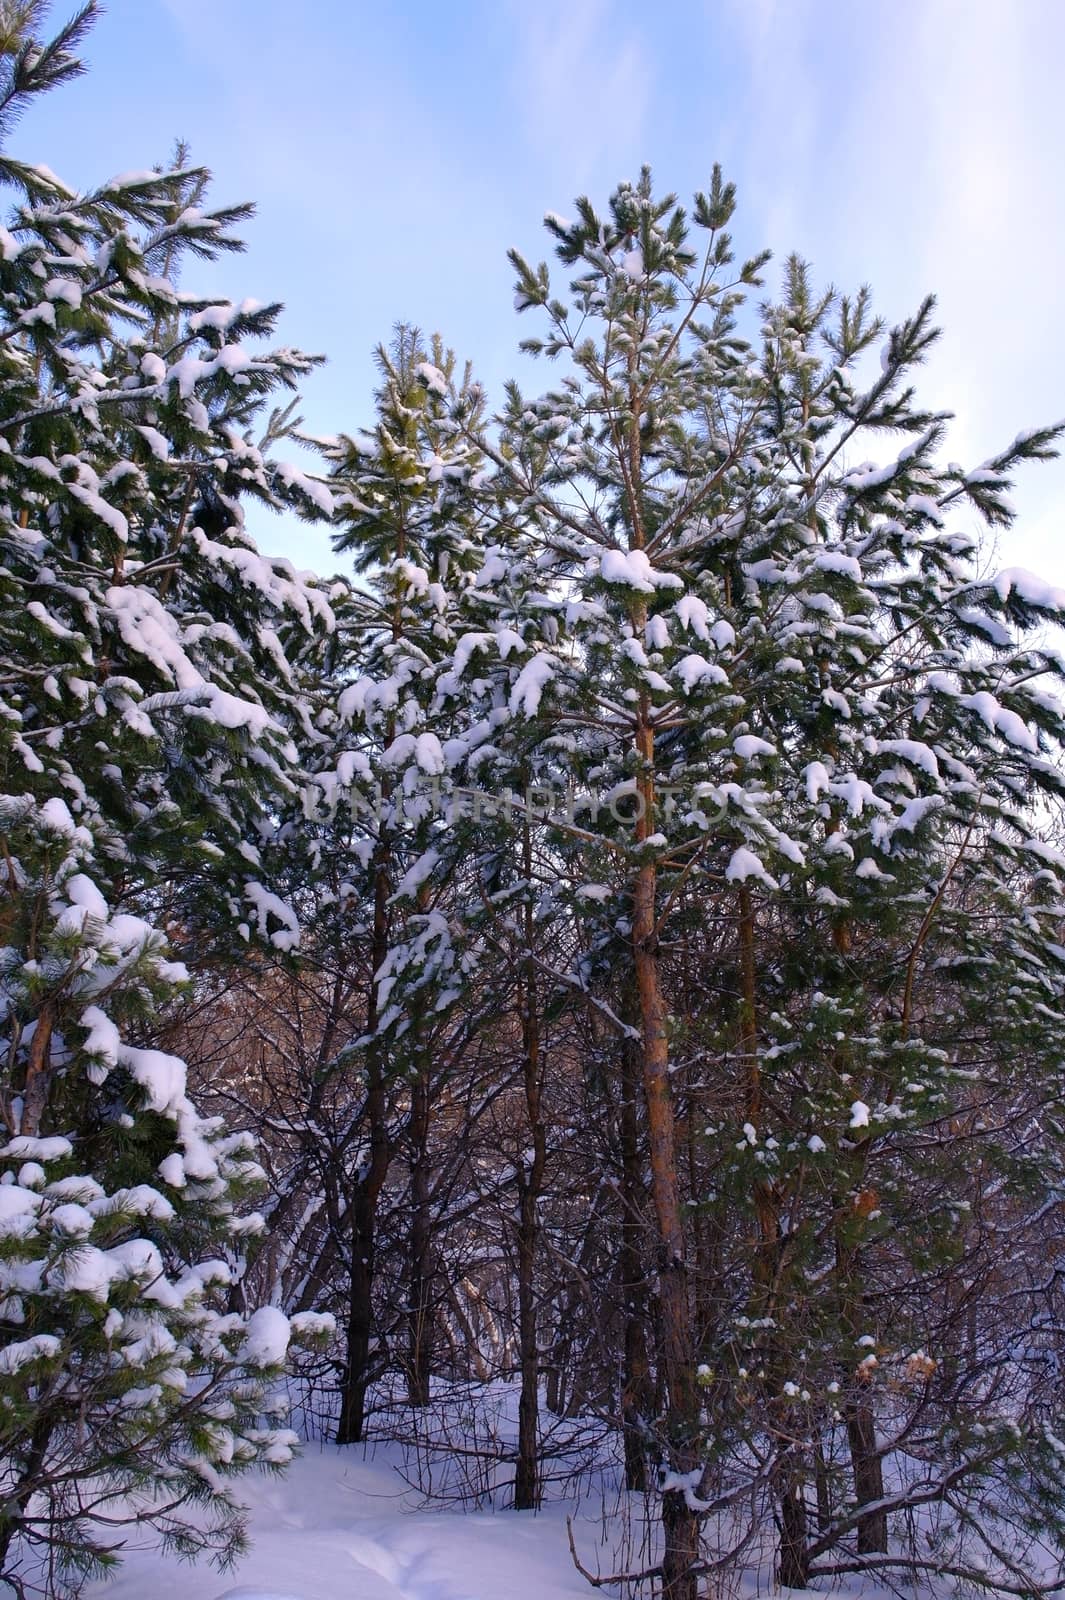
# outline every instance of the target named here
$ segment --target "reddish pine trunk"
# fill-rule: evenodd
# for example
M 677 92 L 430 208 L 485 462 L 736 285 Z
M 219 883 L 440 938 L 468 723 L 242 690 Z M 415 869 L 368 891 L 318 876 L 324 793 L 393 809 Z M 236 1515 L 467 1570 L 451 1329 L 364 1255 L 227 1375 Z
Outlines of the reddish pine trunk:
M 646 1274 L 642 1257 L 645 1194 L 640 1166 L 637 1101 L 640 1090 L 640 1057 L 629 1040 L 623 1042 L 622 1095 L 620 1124 L 622 1163 L 622 1196 L 623 1213 L 619 1267 L 624 1318 L 624 1361 L 621 1399 L 626 1489 L 645 1493 L 648 1483 L 645 1429 L 654 1404 L 647 1339 Z
M 652 1204 L 657 1230 L 661 1341 L 660 1360 L 666 1400 L 666 1432 L 672 1472 L 689 1476 L 699 1465 L 699 1407 L 677 1159 L 675 1121 L 669 1070 L 668 1036 L 657 939 L 657 871 L 652 862 L 638 869 L 635 887 L 632 939 L 641 1019 L 643 1089 L 646 1109 Z M 669 1490 L 662 1496 L 663 1547 L 662 1564 L 664 1600 L 696 1600 L 699 1535 L 698 1519 L 681 1491 Z M 642 843 L 653 831 L 655 810 L 654 737 L 647 697 L 642 695 L 637 724 L 637 751 L 641 763 L 637 789 L 642 801 L 637 822 L 637 841 Z

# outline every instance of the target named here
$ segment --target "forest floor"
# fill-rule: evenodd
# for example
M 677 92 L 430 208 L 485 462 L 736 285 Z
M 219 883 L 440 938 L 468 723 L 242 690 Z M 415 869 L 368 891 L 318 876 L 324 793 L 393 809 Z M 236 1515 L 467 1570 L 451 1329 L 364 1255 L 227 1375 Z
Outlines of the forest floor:
M 587 1600 L 595 1591 L 576 1573 L 568 1550 L 564 1505 L 555 1504 L 535 1516 L 507 1511 L 426 1510 L 423 1499 L 402 1480 L 400 1452 L 393 1446 L 367 1450 L 310 1444 L 283 1478 L 246 1479 L 241 1484 L 242 1497 L 251 1508 L 251 1552 L 224 1575 L 205 1565 L 190 1566 L 159 1554 L 149 1538 L 130 1531 L 119 1575 L 88 1590 L 92 1600 L 547 1600 Z M 575 1532 L 582 1550 L 593 1559 L 603 1530 L 599 1508 L 588 1504 L 576 1512 Z
M 504 1510 L 433 1509 L 404 1481 L 408 1459 L 396 1445 L 346 1448 L 311 1443 L 283 1477 L 243 1479 L 241 1496 L 251 1509 L 251 1550 L 233 1570 L 222 1574 L 205 1563 L 192 1566 L 161 1554 L 149 1534 L 128 1533 L 123 1563 L 114 1579 L 89 1587 L 84 1600 L 590 1600 L 594 1595 L 651 1597 L 651 1584 L 593 1589 L 573 1567 L 565 1522 L 570 1515 L 578 1553 L 590 1571 L 605 1573 L 644 1565 L 638 1546 L 647 1532 L 644 1502 L 633 1495 L 628 1505 L 584 1492 L 578 1501 L 559 1499 L 534 1515 Z M 713 1591 L 736 1600 L 766 1600 L 775 1593 L 769 1560 L 715 1585 Z M 871 1584 L 835 1587 L 832 1600 L 899 1600 Z
M 123 1563 L 113 1578 L 89 1587 L 84 1600 L 590 1600 L 596 1593 L 619 1600 L 650 1600 L 651 1583 L 591 1587 L 571 1558 L 567 1518 L 581 1562 L 593 1574 L 637 1572 L 654 1564 L 659 1510 L 657 1499 L 620 1490 L 615 1440 L 597 1424 L 558 1418 L 543 1409 L 541 1441 L 546 1475 L 544 1509 L 534 1514 L 511 1511 L 517 1385 L 498 1383 L 482 1387 L 439 1389 L 430 1408 L 420 1414 L 380 1399 L 372 1421 L 379 1438 L 369 1444 L 342 1447 L 314 1442 L 330 1432 L 330 1417 L 303 1406 L 298 1384 L 293 1391 L 293 1423 L 313 1439 L 283 1476 L 250 1476 L 237 1482 L 238 1497 L 249 1507 L 250 1552 L 225 1574 L 205 1563 L 189 1565 L 161 1553 L 150 1527 L 124 1529 Z M 719 1600 L 762 1600 L 778 1591 L 772 1581 L 773 1551 L 748 1544 L 740 1567 L 709 1581 Z M 834 1588 L 832 1600 L 900 1600 L 869 1582 Z M 387 1442 L 396 1438 L 399 1424 L 407 1443 Z M 409 1438 L 415 1417 L 420 1439 Z

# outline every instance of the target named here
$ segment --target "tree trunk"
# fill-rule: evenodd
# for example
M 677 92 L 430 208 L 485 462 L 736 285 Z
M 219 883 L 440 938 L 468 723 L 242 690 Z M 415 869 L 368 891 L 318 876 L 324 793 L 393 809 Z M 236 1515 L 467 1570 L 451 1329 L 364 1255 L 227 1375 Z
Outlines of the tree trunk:
M 337 1435 L 337 1444 L 360 1443 L 364 1436 L 366 1396 L 370 1380 L 370 1354 L 373 1324 L 373 1301 L 377 1208 L 391 1159 L 383 1060 L 379 1044 L 374 1038 L 378 1022 L 378 976 L 387 955 L 389 931 L 388 901 L 391 890 L 390 851 L 386 840 L 379 841 L 374 883 L 374 916 L 367 1021 L 366 1081 L 365 1116 L 369 1126 L 370 1157 L 351 1204 L 352 1234 L 345 1366 L 341 1378 L 341 1404 Z
M 519 1160 L 520 1205 L 518 1235 L 518 1284 L 521 1390 L 519 1402 L 518 1450 L 514 1487 L 514 1509 L 519 1510 L 538 1509 L 541 1492 L 538 1416 L 540 1375 L 535 1274 L 539 1239 L 539 1205 L 546 1163 L 546 1136 L 541 1107 L 541 1048 L 538 989 L 533 954 L 535 930 L 532 904 L 526 903 L 524 918 L 525 969 L 522 987 L 522 1034 L 524 1091 L 532 1157 L 528 1165 Z M 526 882 L 531 884 L 533 865 L 529 825 L 526 817 L 523 838 L 523 866 Z
M 782 1587 L 805 1589 L 809 1583 L 809 1564 L 806 1508 L 801 1484 L 792 1481 L 787 1484 L 781 1495 L 781 1530 L 778 1563 L 778 1581 Z
M 429 1404 L 432 1366 L 433 1332 L 431 1253 L 430 1176 L 428 1160 L 429 1092 L 428 1074 L 423 1072 L 416 1079 L 411 1091 L 411 1107 L 409 1120 L 411 1212 L 409 1251 L 409 1297 L 407 1394 L 410 1406 L 423 1407 Z
M 832 1496 L 828 1465 L 825 1458 L 822 1435 L 818 1431 L 815 1449 L 815 1478 L 818 1533 L 823 1533 L 830 1525 L 832 1518 Z
M 638 868 L 635 885 L 632 938 L 641 1019 L 643 1088 L 646 1110 L 653 1212 L 656 1224 L 661 1335 L 660 1361 L 666 1397 L 665 1433 L 669 1468 L 675 1475 L 689 1479 L 699 1466 L 699 1406 L 689 1299 L 664 996 L 662 988 L 656 924 L 657 874 L 653 861 Z M 699 1551 L 699 1520 L 681 1489 L 669 1489 L 662 1495 L 663 1551 L 663 1600 L 696 1600 Z M 637 783 L 641 803 L 636 825 L 637 842 L 642 844 L 655 829 L 654 737 L 648 698 L 644 692 L 638 702 L 637 745 L 640 767 Z
M 862 1395 L 846 1404 L 844 1410 L 853 1474 L 855 1495 L 858 1506 L 878 1504 L 884 1497 L 882 1458 L 877 1450 L 874 1408 L 870 1396 Z M 887 1512 L 880 1508 L 860 1518 L 857 1531 L 857 1549 L 860 1554 L 887 1552 L 888 1545 Z
M 642 1257 L 645 1194 L 640 1159 L 637 1096 L 639 1092 L 639 1057 L 630 1039 L 622 1043 L 622 1093 L 620 1123 L 622 1166 L 621 1198 L 623 1209 L 619 1271 L 624 1320 L 624 1339 L 621 1401 L 626 1489 L 643 1493 L 648 1487 L 647 1458 L 647 1425 L 654 1405 L 647 1340 L 646 1274 Z
M 660 1374 L 665 1390 L 665 1441 L 670 1471 L 691 1482 L 699 1464 L 700 1395 L 695 1381 L 695 1353 L 678 1167 L 665 1000 L 662 986 L 658 940 L 657 869 L 653 857 L 648 859 L 647 841 L 657 833 L 657 815 L 654 714 L 647 689 L 641 689 L 636 702 L 633 735 L 638 806 L 634 832 L 640 861 L 634 882 L 632 941 L 640 1016 L 643 1086 L 657 1251 Z M 698 1600 L 699 1520 L 681 1489 L 668 1489 L 662 1496 L 663 1551 L 662 1556 L 663 1600 Z M 623 436 L 618 436 L 620 468 L 628 504 L 630 549 L 644 549 L 646 542 L 643 491 L 641 418 L 645 408 L 638 371 L 638 357 L 634 347 L 629 354 L 628 404 Z M 629 614 L 635 639 L 644 637 L 648 613 L 645 599 L 634 600 Z
M 852 1470 L 855 1498 L 858 1507 L 875 1504 L 884 1499 L 882 1459 L 877 1449 L 875 1413 L 872 1394 L 866 1389 L 853 1387 L 861 1381 L 860 1375 L 848 1374 L 849 1392 L 843 1406 Z M 837 1234 L 836 1265 L 841 1327 L 852 1345 L 867 1331 L 867 1315 L 863 1310 L 863 1284 L 859 1251 L 845 1238 Z M 887 1512 L 879 1509 L 859 1518 L 856 1543 L 860 1553 L 886 1552 L 888 1535 Z M 862 1166 L 856 1171 L 864 1172 L 864 1150 L 861 1154 Z M 844 1217 L 841 1229 L 847 1225 Z
M 19 1132 L 31 1136 L 38 1136 L 47 1106 L 52 1082 L 51 1043 L 55 1017 L 55 1002 L 49 999 L 41 1007 L 27 1055 L 23 1096 L 23 1106 Z
M 536 1215 L 537 1201 L 531 1182 L 526 1181 L 521 1193 L 518 1250 L 518 1288 L 520 1383 L 517 1453 L 513 1502 L 515 1510 L 533 1510 L 539 1507 L 541 1490 L 540 1477 L 538 1413 L 539 1401 L 539 1369 L 535 1285 L 534 1278 L 538 1227 Z
M 376 1197 L 372 1199 L 363 1184 L 353 1208 L 352 1260 L 350 1270 L 345 1362 L 341 1380 L 341 1407 L 336 1439 L 339 1445 L 361 1442 L 364 1436 L 367 1391 L 370 1380 L 370 1356 L 373 1322 L 372 1298 L 374 1267 Z

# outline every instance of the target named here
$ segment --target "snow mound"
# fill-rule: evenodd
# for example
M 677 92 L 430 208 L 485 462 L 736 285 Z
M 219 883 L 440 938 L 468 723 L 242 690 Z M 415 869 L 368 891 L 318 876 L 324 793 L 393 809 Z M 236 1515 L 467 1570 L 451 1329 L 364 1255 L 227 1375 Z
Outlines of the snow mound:
M 405 1480 L 404 1453 L 396 1446 L 346 1447 L 308 1444 L 283 1478 L 248 1476 L 237 1483 L 237 1497 L 251 1507 L 251 1548 L 231 1574 L 218 1574 L 206 1561 L 191 1568 L 147 1544 L 128 1548 L 116 1574 L 87 1588 L 84 1600 L 265 1600 L 501 1600 L 587 1600 L 588 1587 L 572 1566 L 565 1525 L 565 1511 L 573 1513 L 579 1549 L 605 1570 L 613 1570 L 620 1555 L 613 1547 L 600 1547 L 600 1518 L 586 1508 L 554 1502 L 533 1519 L 508 1510 L 446 1511 L 427 1506 Z
M 217 1600 L 302 1600 L 302 1597 L 286 1592 L 256 1588 L 241 1587 L 227 1590 Z

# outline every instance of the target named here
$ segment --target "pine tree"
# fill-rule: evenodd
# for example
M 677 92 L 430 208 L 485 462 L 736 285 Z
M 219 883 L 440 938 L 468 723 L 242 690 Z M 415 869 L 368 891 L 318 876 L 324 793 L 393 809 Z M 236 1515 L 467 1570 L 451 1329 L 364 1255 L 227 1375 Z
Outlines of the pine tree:
M 158 259 L 239 247 L 227 228 L 246 211 L 203 213 L 182 201 L 207 175 L 180 167 L 171 173 L 135 175 L 91 196 L 35 201 L 20 208 L 3 271 L 5 321 L 3 382 L 5 603 L 10 661 L 37 661 L 36 673 L 13 675 L 6 699 L 7 746 L 29 778 L 85 792 L 136 853 L 170 867 L 181 886 L 189 857 L 186 833 L 173 827 L 175 804 L 202 836 L 201 848 L 254 868 L 264 778 L 283 785 L 289 727 L 299 715 L 286 675 L 279 631 L 330 625 L 324 595 L 297 579 L 288 563 L 259 557 L 243 528 L 238 493 L 308 511 L 327 500 L 299 471 L 273 461 L 248 434 L 266 395 L 308 370 L 308 360 L 290 351 L 254 354 L 237 341 L 270 332 L 280 307 L 207 303 L 149 272 Z M 93 737 L 94 719 L 119 727 L 123 739 Z M 256 911 L 259 897 L 250 871 L 246 899 Z M 63 748 L 78 739 L 77 770 Z M 144 239 L 130 231 L 140 221 L 148 228 Z
M 5 1465 L 0 1491 L 0 1574 L 17 1593 L 53 1592 L 115 1565 L 124 1521 L 153 1525 L 166 1546 L 187 1557 L 206 1551 L 226 1563 L 244 1545 L 244 1519 L 228 1479 L 255 1464 L 277 1469 L 292 1457 L 297 1437 L 282 1425 L 288 1399 L 278 1385 L 290 1337 L 323 1331 L 314 1317 L 292 1325 L 269 1306 L 246 1318 L 227 1314 L 224 1291 L 262 1220 L 246 1203 L 263 1179 L 250 1140 L 199 1116 L 186 1091 L 184 1064 L 176 1057 L 132 1043 L 188 977 L 168 956 L 162 936 L 141 918 L 109 907 L 96 883 L 109 880 L 90 828 L 76 822 L 63 800 L 3 797 L 5 969 L 3 999 L 9 1072 L 3 1103 L 9 1126 L 35 1099 L 39 1079 L 49 1071 L 48 1097 L 32 1133 L 15 1133 L 0 1149 L 0 1437 Z
M 401 1136 L 396 1093 L 408 1103 L 407 1121 L 414 1144 L 424 1143 L 436 1029 L 460 996 L 462 955 L 453 947 L 448 919 L 432 908 L 456 851 L 443 843 L 450 811 L 448 674 L 457 640 L 457 598 L 468 579 L 475 539 L 468 490 L 478 465 L 462 430 L 479 425 L 480 391 L 437 338 L 427 350 L 417 329 L 399 327 L 390 346 L 376 352 L 381 376 L 373 429 L 322 442 L 336 511 L 336 548 L 355 555 L 356 585 L 337 607 L 338 625 L 315 689 L 316 721 L 306 747 L 307 781 L 301 815 L 283 830 L 283 843 L 293 848 L 291 869 L 308 902 L 306 952 L 328 951 L 347 992 L 346 1037 L 323 1065 L 313 1096 L 341 1093 L 348 1110 L 335 1132 L 336 1162 L 328 1183 L 339 1183 L 337 1246 L 347 1270 L 346 1342 L 337 1436 L 342 1444 L 363 1438 L 368 1385 L 374 1375 L 375 1263 L 378 1204 Z M 415 1395 L 428 1399 L 426 1357 L 420 1344 L 428 1317 L 424 1247 L 416 1247 L 411 1263 L 411 1385 Z
M 803 263 L 788 262 L 782 299 L 763 308 L 758 345 L 743 337 L 738 317 L 766 257 L 734 267 L 727 230 L 735 194 L 718 173 L 688 218 L 672 196 L 655 197 L 649 174 L 615 192 L 605 216 L 580 199 L 575 223 L 547 217 L 561 263 L 574 271 L 568 303 L 553 295 L 549 272 L 515 255 L 518 309 L 540 308 L 549 331 L 525 347 L 564 362 L 562 382 L 534 403 L 512 388 L 499 446 L 486 445 L 558 630 L 556 643 L 543 636 L 510 711 L 568 742 L 577 781 L 589 790 L 582 823 L 595 857 L 610 862 L 613 924 L 603 935 L 634 975 L 653 1203 L 662 1385 L 663 1588 L 671 1600 L 694 1600 L 710 1472 L 705 1428 L 727 1451 L 752 1447 L 735 1429 L 752 1414 L 781 1532 L 781 1581 L 804 1584 L 829 1547 L 851 1552 L 854 1570 L 889 1566 L 876 1429 L 895 1402 L 876 1398 L 877 1330 L 869 1328 L 868 1273 L 888 1225 L 872 1168 L 890 1173 L 897 1273 L 916 1269 L 926 1244 L 918 1217 L 900 1203 L 933 1128 L 968 1111 L 973 994 L 962 982 L 942 1030 L 935 1010 L 948 974 L 987 973 L 995 1001 L 975 1004 L 983 1042 L 1025 1028 L 1025 1073 L 1052 1074 L 1061 990 L 1060 901 L 1031 802 L 1059 800 L 1061 711 L 1036 685 L 1059 665 L 1024 636 L 1033 623 L 1060 613 L 1061 597 L 1017 571 L 982 582 L 972 540 L 948 524 L 964 504 L 994 525 L 1009 522 L 1008 480 L 1017 463 L 1051 455 L 1061 429 L 1037 429 L 972 473 L 939 461 L 946 417 L 920 411 L 908 380 L 935 336 L 931 302 L 885 338 L 864 290 L 855 300 L 813 292 Z M 738 1353 L 726 1374 L 719 1350 L 699 1350 L 676 1117 L 712 1100 L 726 1109 L 712 1163 L 712 1187 L 734 1203 L 738 1180 L 753 1237 L 736 1324 L 721 1331 Z M 702 1028 L 678 1016 L 676 951 L 714 928 L 735 930 L 713 1015 Z M 805 1517 L 816 1422 L 847 1437 L 852 1485 L 847 1510 L 811 1539 Z M 1009 1429 L 989 1395 L 971 1475 L 1013 1470 Z M 885 465 L 854 465 L 863 443 L 897 432 L 909 442 Z M 882 342 L 881 373 L 865 388 L 857 378 L 863 355 Z M 1024 1436 L 1033 1461 L 1046 1453 L 1035 1424 Z M 960 1447 L 957 1428 L 945 1427 L 943 1461 Z M 903 1367 L 921 1351 L 901 1342 L 892 1356 Z M 981 1567 L 940 1551 L 926 1563 Z M 971 1180 L 976 1146 L 956 1151 Z M 818 1399 L 799 1367 L 818 1366 Z
M 0 234 L 0 645 L 5 1054 L 0 1105 L 7 1130 L 0 1336 L 6 1419 L 0 1533 L 6 1578 L 17 1587 L 35 1561 L 60 1582 L 114 1559 L 98 1517 L 153 1520 L 178 1550 L 230 1553 L 241 1541 L 240 1513 L 223 1477 L 252 1463 L 281 1464 L 294 1437 L 257 1421 L 281 1410 L 272 1393 L 291 1330 L 278 1312 L 228 1316 L 217 1296 L 257 1225 L 240 1208 L 258 1173 L 245 1138 L 199 1118 L 185 1091 L 183 1063 L 146 1047 L 159 1013 L 187 980 L 155 924 L 164 917 L 188 942 L 235 946 L 254 935 L 287 949 L 299 935 L 294 914 L 261 880 L 261 847 L 279 798 L 295 790 L 293 732 L 304 718 L 283 641 L 311 637 L 333 622 L 325 594 L 282 562 L 260 558 L 243 527 L 241 495 L 313 515 L 332 509 L 325 489 L 272 454 L 294 421 L 290 408 L 259 420 L 268 396 L 293 386 L 313 363 L 297 352 L 248 346 L 272 332 L 280 307 L 212 301 L 176 286 L 181 260 L 241 248 L 232 230 L 249 209 L 205 210 L 206 170 L 185 166 L 130 174 L 78 196 L 47 170 L 3 159 L 0 175 L 23 196 Z M 44 9 L 30 3 L 11 12 L 3 105 L 11 116 L 27 97 L 80 71 L 71 51 L 95 12 L 91 5 L 48 46 L 31 37 Z M 195 1498 L 209 1505 L 205 1532 L 184 1511 Z

